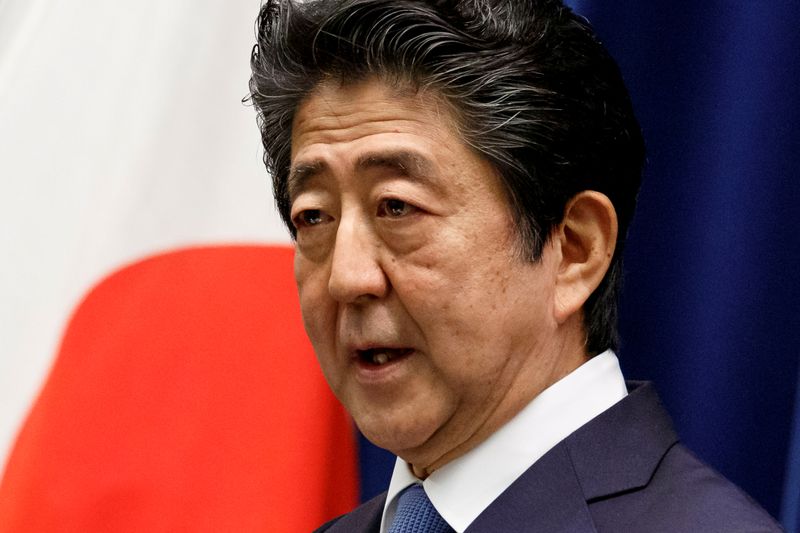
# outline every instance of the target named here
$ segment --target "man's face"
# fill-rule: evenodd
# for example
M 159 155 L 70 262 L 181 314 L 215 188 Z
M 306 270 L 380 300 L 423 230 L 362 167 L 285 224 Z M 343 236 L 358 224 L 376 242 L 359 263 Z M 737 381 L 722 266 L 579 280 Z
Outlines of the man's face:
M 291 215 L 297 230 L 295 269 L 304 323 L 329 384 L 368 439 L 424 469 L 437 467 L 481 442 L 549 384 L 567 372 L 561 366 L 553 307 L 559 255 L 548 245 L 540 262 L 523 261 L 515 242 L 514 222 L 502 184 L 492 166 L 462 142 L 455 130 L 449 110 L 431 95 L 402 93 L 374 80 L 351 85 L 323 84 L 298 107 L 292 132 Z

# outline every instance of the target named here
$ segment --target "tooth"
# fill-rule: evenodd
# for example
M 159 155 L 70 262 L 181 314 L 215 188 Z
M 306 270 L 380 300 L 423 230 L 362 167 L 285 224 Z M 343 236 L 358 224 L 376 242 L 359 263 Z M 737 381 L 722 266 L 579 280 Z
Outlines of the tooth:
M 376 364 L 381 365 L 387 363 L 389 360 L 389 355 L 385 352 L 380 352 L 373 355 L 373 362 Z

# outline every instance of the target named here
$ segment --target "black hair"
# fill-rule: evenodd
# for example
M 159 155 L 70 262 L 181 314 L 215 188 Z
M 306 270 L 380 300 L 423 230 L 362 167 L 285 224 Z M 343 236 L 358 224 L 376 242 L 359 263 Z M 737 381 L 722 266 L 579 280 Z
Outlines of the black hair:
M 580 191 L 595 189 L 611 199 L 619 221 L 617 246 L 608 273 L 584 306 L 584 323 L 590 355 L 618 346 L 617 301 L 621 283 L 622 253 L 627 230 L 634 211 L 644 157 L 644 142 L 617 65 L 597 39 L 588 23 L 557 0 L 314 0 L 308 1 L 266 0 L 257 19 L 257 41 L 251 56 L 250 98 L 256 107 L 265 152 L 264 160 L 273 177 L 274 192 L 279 211 L 294 237 L 287 183 L 290 165 L 292 121 L 298 105 L 320 82 L 333 78 L 353 82 L 375 76 L 404 82 L 417 89 L 431 89 L 453 108 L 461 139 L 496 168 L 505 185 L 523 252 L 529 260 L 537 261 L 549 236 L 562 219 L 567 201 Z

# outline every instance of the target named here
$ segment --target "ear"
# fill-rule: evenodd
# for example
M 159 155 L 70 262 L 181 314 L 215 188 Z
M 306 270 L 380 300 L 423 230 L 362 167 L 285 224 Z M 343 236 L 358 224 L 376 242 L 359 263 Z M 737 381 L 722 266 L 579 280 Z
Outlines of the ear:
M 618 228 L 616 212 L 609 198 L 603 194 L 595 191 L 583 191 L 574 196 L 566 205 L 563 220 L 553 236 L 554 244 L 560 248 L 560 263 L 557 273 L 555 300 L 555 317 L 559 324 L 564 323 L 567 319 L 581 310 L 585 302 L 599 285 L 608 269 L 615 250 Z

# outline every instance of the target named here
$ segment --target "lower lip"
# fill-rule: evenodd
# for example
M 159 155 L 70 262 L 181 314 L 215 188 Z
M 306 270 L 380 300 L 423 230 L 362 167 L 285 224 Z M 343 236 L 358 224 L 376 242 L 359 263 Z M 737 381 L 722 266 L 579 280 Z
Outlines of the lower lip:
M 391 379 L 400 379 L 398 374 L 406 365 L 407 361 L 417 353 L 413 350 L 406 354 L 395 358 L 382 365 L 376 365 L 368 363 L 357 357 L 355 359 L 356 373 L 360 381 L 367 383 L 385 382 Z

